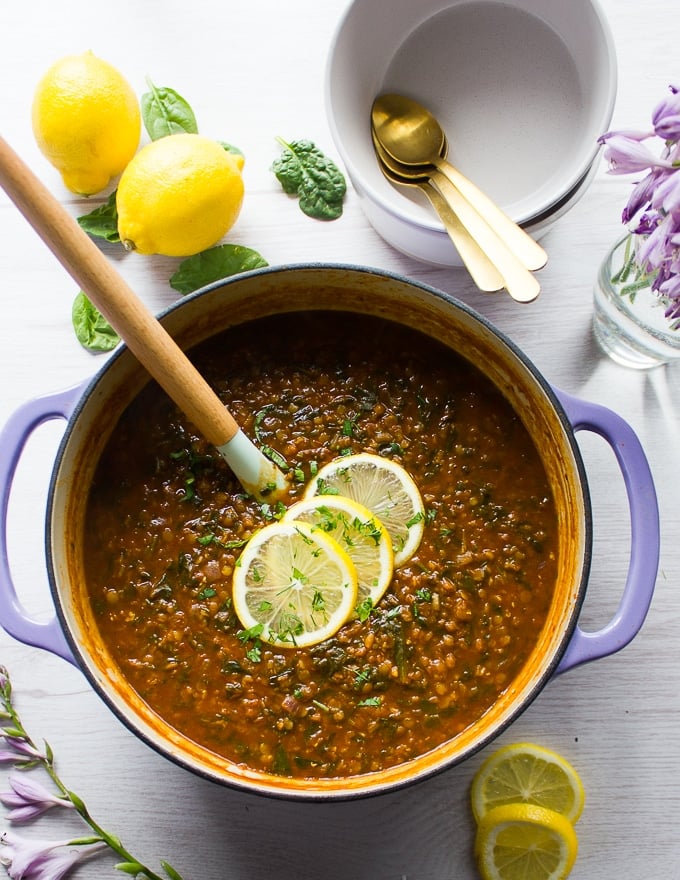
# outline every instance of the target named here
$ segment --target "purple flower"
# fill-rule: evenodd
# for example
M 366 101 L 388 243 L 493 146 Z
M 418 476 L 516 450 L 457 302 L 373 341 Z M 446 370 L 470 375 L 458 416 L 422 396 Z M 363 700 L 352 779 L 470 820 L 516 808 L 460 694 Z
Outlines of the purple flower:
M 656 135 L 666 140 L 677 141 L 680 137 L 680 95 L 677 88 L 671 85 L 670 90 L 671 94 L 659 103 L 654 109 L 652 116 L 652 120 Z
M 622 222 L 627 225 L 636 215 L 643 208 L 650 204 L 659 180 L 659 177 L 667 172 L 656 169 L 651 171 L 636 184 L 622 213 Z
M 658 222 L 648 233 L 639 237 L 636 243 L 636 258 L 639 264 L 646 272 L 651 273 L 659 272 L 667 259 L 669 250 L 668 237 L 674 230 L 670 226 L 673 218 L 663 217 Z M 655 282 L 661 283 L 661 279 L 656 279 Z
M 30 820 L 40 815 L 55 806 L 73 808 L 72 802 L 50 791 L 40 783 L 24 775 L 14 774 L 9 777 L 9 784 L 12 790 L 0 793 L 0 801 L 7 807 L 11 808 L 7 815 L 9 821 L 20 822 Z
M 674 173 L 665 176 L 660 180 L 654 190 L 651 204 L 654 208 L 668 214 L 675 213 L 680 210 L 680 174 Z
M 659 286 L 659 291 L 663 296 L 673 300 L 679 300 L 672 305 L 676 310 L 680 310 L 680 276 L 677 274 L 672 274 Z
M 0 863 L 4 865 L 11 880 L 61 880 L 75 864 L 99 851 L 104 844 L 100 844 L 78 849 L 73 847 L 70 840 L 58 841 L 30 840 L 6 831 L 0 839 Z
M 649 169 L 660 168 L 671 168 L 672 166 L 667 158 L 658 158 L 638 139 L 616 132 L 611 132 L 604 135 L 599 139 L 600 143 L 605 145 L 604 157 L 609 164 L 609 172 L 613 174 L 622 174 L 635 173 Z
M 10 747 L 10 749 L 0 749 L 0 763 L 13 763 L 24 760 L 35 760 L 44 762 L 45 756 L 23 739 L 5 734 L 4 737 L 5 741 Z

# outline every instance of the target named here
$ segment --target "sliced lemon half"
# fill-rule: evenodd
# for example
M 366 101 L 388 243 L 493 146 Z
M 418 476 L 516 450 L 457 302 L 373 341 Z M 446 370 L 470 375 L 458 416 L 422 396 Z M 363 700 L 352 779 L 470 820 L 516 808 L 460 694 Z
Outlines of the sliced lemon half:
M 495 807 L 483 816 L 478 826 L 475 847 L 476 860 L 483 880 L 564 880 L 571 871 L 578 852 L 578 841 L 571 822 L 559 813 L 535 805 L 518 803 Z
M 293 504 L 286 512 L 282 519 L 308 523 L 314 532 L 320 531 L 332 538 L 342 547 L 355 565 L 358 579 L 358 607 L 370 600 L 371 606 L 375 606 L 386 592 L 393 575 L 393 551 L 390 535 L 380 520 L 365 506 L 345 496 L 339 495 L 317 495 Z
M 253 535 L 244 549 L 234 570 L 233 583 L 234 610 L 245 630 L 257 635 L 263 641 L 283 647 L 307 647 L 321 642 L 335 634 L 348 619 L 356 606 L 358 587 L 356 568 L 347 554 L 336 541 L 305 523 L 290 520 L 277 522 L 264 527 Z
M 574 767 L 565 759 L 553 751 L 531 743 L 518 743 L 502 747 L 489 756 L 476 773 L 471 786 L 471 804 L 474 816 L 477 821 L 492 808 L 513 803 L 524 803 L 533 804 L 558 812 L 574 824 L 580 818 L 585 799 L 583 785 Z
M 420 493 L 414 481 L 402 466 L 389 459 L 370 453 L 361 453 L 335 459 L 321 468 L 314 481 L 308 485 L 304 497 L 309 498 L 315 495 L 341 495 L 351 498 L 369 509 L 384 525 L 391 537 L 394 554 L 394 568 L 403 565 L 416 551 L 424 534 L 425 512 Z

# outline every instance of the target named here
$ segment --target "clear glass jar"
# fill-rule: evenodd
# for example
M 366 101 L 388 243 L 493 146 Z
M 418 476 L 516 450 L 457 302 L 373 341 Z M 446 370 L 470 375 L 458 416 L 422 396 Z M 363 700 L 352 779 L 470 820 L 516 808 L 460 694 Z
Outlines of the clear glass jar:
M 630 239 L 628 235 L 616 243 L 603 262 L 595 285 L 593 327 L 596 339 L 603 351 L 616 362 L 628 367 L 640 369 L 649 369 L 680 359 L 680 329 L 673 329 L 665 314 L 665 305 L 661 298 L 647 286 L 642 286 L 631 295 L 624 290 L 632 283 L 614 280 L 622 269 L 628 250 Z

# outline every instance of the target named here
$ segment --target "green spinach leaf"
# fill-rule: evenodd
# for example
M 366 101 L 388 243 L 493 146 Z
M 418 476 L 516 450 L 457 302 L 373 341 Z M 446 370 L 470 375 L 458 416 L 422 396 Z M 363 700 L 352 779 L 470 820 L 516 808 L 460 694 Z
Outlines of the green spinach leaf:
M 223 148 L 227 152 L 235 155 L 244 156 L 244 152 L 237 147 L 229 143 L 222 141 L 217 141 Z
M 120 342 L 120 337 L 104 317 L 89 300 L 83 291 L 80 291 L 74 301 L 72 309 L 72 321 L 76 336 L 83 347 L 91 351 L 102 352 L 110 351 Z
M 230 244 L 222 244 L 190 257 L 184 260 L 170 279 L 170 286 L 182 294 L 187 294 L 205 285 L 239 273 L 267 266 L 267 262 L 257 251 L 243 246 Z
M 102 204 L 89 213 L 77 218 L 78 223 L 90 236 L 102 238 L 110 242 L 120 242 L 117 225 L 118 221 L 116 202 L 116 191 L 114 190 L 108 198 L 107 202 Z
M 346 188 L 345 177 L 336 164 L 309 140 L 299 140 L 288 143 L 279 138 L 279 142 L 284 148 L 280 157 L 273 162 L 272 169 L 287 194 L 298 195 L 300 209 L 307 215 L 315 219 L 332 220 L 341 216 Z
M 149 92 L 143 94 L 141 98 L 141 110 L 145 128 L 151 140 L 157 140 L 168 135 L 180 133 L 198 133 L 198 127 L 194 113 L 188 102 L 173 89 L 165 87 L 157 87 L 147 78 Z

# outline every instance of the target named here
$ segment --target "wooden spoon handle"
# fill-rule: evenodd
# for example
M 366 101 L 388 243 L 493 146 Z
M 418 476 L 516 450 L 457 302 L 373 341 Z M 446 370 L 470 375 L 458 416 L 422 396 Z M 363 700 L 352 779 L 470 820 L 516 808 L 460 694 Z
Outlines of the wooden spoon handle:
M 211 388 L 178 346 L 83 230 L 5 141 L 0 136 L 0 183 L 31 225 L 152 376 L 191 420 L 207 440 L 219 447 L 229 442 L 239 430 L 237 423 Z

